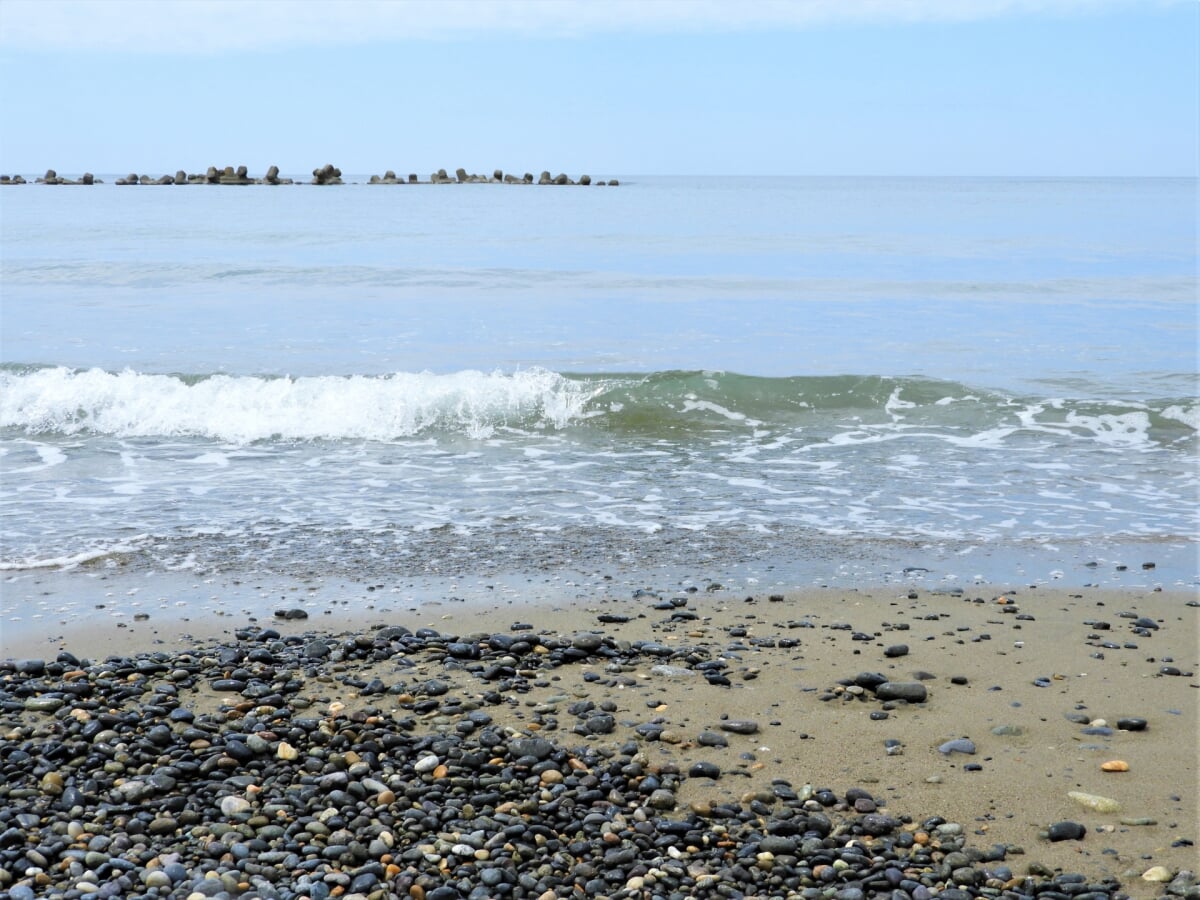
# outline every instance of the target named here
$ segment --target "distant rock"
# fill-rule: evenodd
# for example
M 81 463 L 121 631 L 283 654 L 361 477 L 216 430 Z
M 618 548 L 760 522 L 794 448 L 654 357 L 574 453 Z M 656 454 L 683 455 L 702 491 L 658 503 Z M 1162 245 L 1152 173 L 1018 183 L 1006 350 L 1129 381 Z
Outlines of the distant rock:
M 247 165 L 221 167 L 209 166 L 203 174 L 189 174 L 183 169 L 177 170 L 173 176 L 167 175 L 156 177 L 144 174 L 130 173 L 114 182 L 119 185 L 213 184 L 228 185 L 267 184 L 275 185 L 295 183 L 291 179 L 281 178 L 278 166 L 271 165 L 262 177 L 250 176 Z M 443 167 L 429 176 L 429 184 L 474 184 L 478 183 L 505 184 L 583 185 L 614 186 L 620 184 L 616 179 L 594 181 L 590 175 L 582 174 L 577 182 L 564 172 L 553 176 L 549 170 L 544 170 L 536 177 L 529 171 L 520 176 L 497 167 L 489 174 L 470 173 L 463 167 L 458 167 L 451 176 Z M 87 172 L 78 180 L 64 178 L 53 169 L 47 169 L 45 174 L 34 179 L 37 183 L 61 185 L 88 185 L 104 183 Z M 330 163 L 313 170 L 312 185 L 343 184 L 341 170 Z M 406 179 L 389 169 L 382 176 L 370 175 L 369 184 L 421 184 L 417 174 L 411 172 Z M 0 176 L 0 184 L 7 185 L 27 183 L 21 175 Z
M 339 185 L 343 183 L 341 178 L 342 172 L 331 164 L 327 164 L 313 171 L 313 179 L 312 183 L 316 185 L 330 185 L 334 184 Z
M 61 176 L 53 169 L 48 169 L 44 175 L 35 179 L 36 183 L 55 185 L 77 185 L 94 183 L 93 175 L 87 173 L 78 181 Z M 0 178 L 0 183 L 11 184 L 25 184 L 25 179 L 20 176 L 14 176 L 10 178 L 6 176 Z
M 238 166 L 236 170 L 231 166 L 226 166 L 219 176 L 217 182 L 222 185 L 246 185 L 252 183 L 248 176 L 248 168 L 244 166 Z

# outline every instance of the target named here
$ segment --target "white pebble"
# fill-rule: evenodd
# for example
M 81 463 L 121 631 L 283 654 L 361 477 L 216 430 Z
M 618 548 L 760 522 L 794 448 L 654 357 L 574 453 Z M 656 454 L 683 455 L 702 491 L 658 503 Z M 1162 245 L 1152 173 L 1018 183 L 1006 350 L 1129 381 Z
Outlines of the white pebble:
M 232 817 L 246 812 L 250 810 L 251 804 L 243 798 L 231 795 L 223 798 L 220 803 L 220 807 L 223 814 L 228 817 Z
M 439 758 L 435 755 L 428 755 L 418 760 L 414 765 L 414 771 L 419 774 L 424 774 L 432 772 L 440 763 Z

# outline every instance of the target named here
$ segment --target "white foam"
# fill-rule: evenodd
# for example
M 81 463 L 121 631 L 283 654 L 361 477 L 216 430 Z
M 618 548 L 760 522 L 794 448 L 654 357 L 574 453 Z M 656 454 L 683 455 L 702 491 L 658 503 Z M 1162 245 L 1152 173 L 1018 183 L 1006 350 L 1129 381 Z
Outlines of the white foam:
M 901 388 L 898 387 L 893 390 L 885 404 L 885 410 L 895 417 L 900 418 L 895 411 L 903 409 L 911 409 L 916 408 L 917 404 L 913 402 L 901 400 L 899 396 Z
M 1195 430 L 1200 431 L 1200 405 L 1188 407 L 1180 405 L 1172 405 L 1162 410 L 1161 415 L 1165 418 L 1177 421 L 1190 427 Z
M 513 373 L 466 371 L 451 374 L 399 373 L 386 376 L 328 376 L 280 378 L 217 375 L 192 382 L 173 376 L 124 371 L 112 373 L 96 369 L 77 371 L 59 367 L 20 373 L 0 371 L 0 426 L 24 428 L 28 433 L 98 433 L 122 436 L 203 436 L 241 445 L 272 438 L 287 440 L 348 439 L 389 440 L 442 428 L 483 440 L 508 425 L 563 427 L 581 417 L 591 389 L 551 372 L 537 368 Z
M 41 557 L 31 556 L 16 560 L 0 561 L 0 571 L 18 571 L 35 569 L 56 568 L 64 570 L 117 554 L 134 550 L 134 545 L 146 539 L 148 535 L 143 534 L 129 539 L 118 545 L 112 547 L 50 557 Z
M 63 451 L 56 447 L 44 445 L 37 445 L 36 450 L 45 467 L 49 467 L 62 464 L 66 461 L 67 457 Z
M 12 475 L 19 474 L 37 472 L 60 465 L 67 462 L 68 457 L 60 448 L 43 443 L 25 442 L 20 442 L 20 446 L 31 446 L 39 459 L 38 463 L 18 468 L 5 467 L 5 472 Z M 0 456 L 8 455 L 10 448 L 5 448 L 0 452 Z
M 1148 434 L 1150 426 L 1149 414 L 1142 412 L 1132 412 L 1121 414 L 1104 414 L 1096 416 L 1085 416 L 1072 411 L 1067 414 L 1067 423 L 1071 426 L 1087 430 L 1101 443 L 1112 446 L 1134 446 L 1147 445 L 1149 441 Z
M 684 399 L 682 407 L 684 412 L 701 411 L 711 412 L 730 420 L 742 423 L 754 427 L 761 426 L 762 422 L 750 418 L 743 414 L 727 408 L 711 401 L 697 400 L 693 394 Z
M 200 465 L 207 465 L 222 468 L 226 468 L 230 465 L 230 461 L 229 457 L 226 453 L 213 451 L 200 454 L 189 461 L 193 464 Z

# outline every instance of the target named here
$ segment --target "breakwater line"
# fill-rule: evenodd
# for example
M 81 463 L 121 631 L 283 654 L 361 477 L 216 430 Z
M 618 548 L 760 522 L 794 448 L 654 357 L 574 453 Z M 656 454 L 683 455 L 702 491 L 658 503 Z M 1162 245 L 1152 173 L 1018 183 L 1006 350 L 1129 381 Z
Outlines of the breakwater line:
M 218 185 L 230 186 L 311 184 L 316 186 L 344 184 L 342 170 L 330 163 L 313 169 L 311 181 L 281 176 L 279 166 L 271 165 L 262 176 L 253 176 L 246 165 L 218 167 L 210 165 L 204 173 L 189 173 L 181 169 L 172 174 L 154 175 L 132 172 L 114 181 L 117 186 Z M 382 175 L 372 174 L 366 183 L 375 185 L 460 184 L 474 184 L 619 186 L 619 179 L 597 180 L 586 174 L 573 178 L 565 173 L 554 175 L 544 169 L 537 178 L 529 171 L 519 175 L 496 168 L 489 174 L 469 173 L 459 166 L 451 176 L 445 168 L 440 168 L 423 181 L 416 173 L 409 173 L 407 177 L 397 176 L 394 170 L 388 169 Z M 88 171 L 76 177 L 62 176 L 52 167 L 31 182 L 22 175 L 0 175 L 0 186 L 30 184 L 89 186 L 106 183 Z

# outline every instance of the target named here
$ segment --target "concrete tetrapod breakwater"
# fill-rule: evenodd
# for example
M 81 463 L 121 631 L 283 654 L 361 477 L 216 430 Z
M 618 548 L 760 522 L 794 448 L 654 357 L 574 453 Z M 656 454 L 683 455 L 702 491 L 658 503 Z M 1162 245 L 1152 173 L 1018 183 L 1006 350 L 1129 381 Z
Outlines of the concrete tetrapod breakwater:
M 279 166 L 271 165 L 261 177 L 251 176 L 246 165 L 221 167 L 211 166 L 203 173 L 188 173 L 180 168 L 174 175 L 165 174 L 158 176 L 133 172 L 114 181 L 118 186 L 141 185 L 288 185 L 292 184 L 343 185 L 342 171 L 331 163 L 313 169 L 311 181 L 306 182 L 280 176 Z M 552 176 L 549 170 L 543 170 L 536 180 L 529 171 L 520 176 L 496 168 L 490 175 L 470 174 L 461 166 L 450 176 L 444 168 L 432 173 L 426 181 L 421 181 L 415 173 L 408 174 L 407 178 L 400 178 L 389 168 L 383 176 L 371 175 L 367 184 L 391 185 L 493 183 L 500 184 L 577 185 L 618 186 L 618 179 L 593 181 L 586 173 L 574 179 L 564 173 Z M 55 169 L 47 169 L 44 175 L 34 178 L 32 183 L 52 185 L 92 185 L 105 183 L 88 171 L 75 178 L 60 176 Z M 31 183 L 24 175 L 0 175 L 0 186 Z

